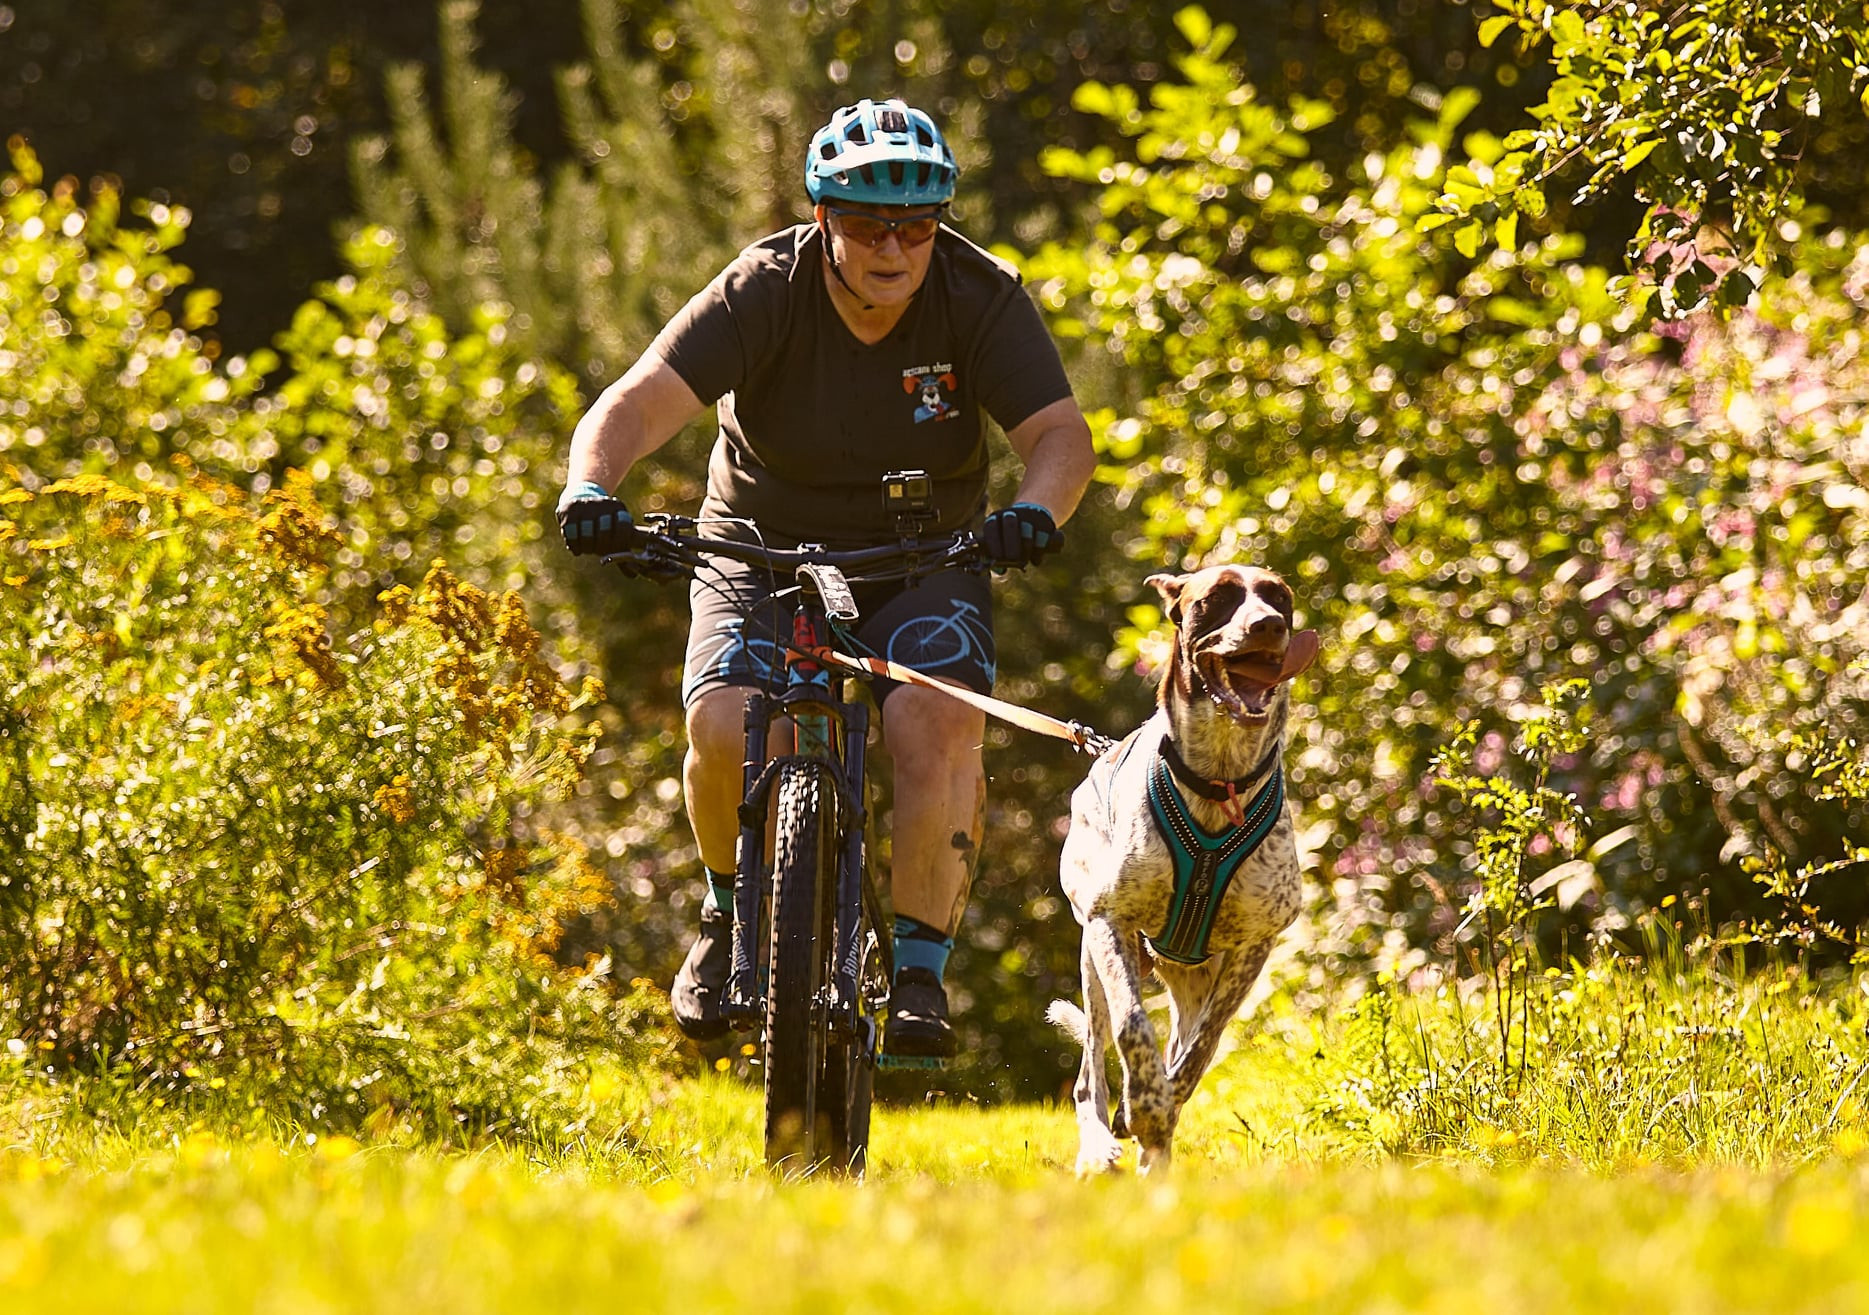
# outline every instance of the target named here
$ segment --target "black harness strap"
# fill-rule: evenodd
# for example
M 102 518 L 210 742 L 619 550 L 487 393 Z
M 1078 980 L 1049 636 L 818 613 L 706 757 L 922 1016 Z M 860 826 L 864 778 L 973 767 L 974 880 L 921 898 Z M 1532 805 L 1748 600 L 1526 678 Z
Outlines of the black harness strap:
M 1269 749 L 1256 766 L 1244 776 L 1230 781 L 1217 781 L 1196 774 L 1183 759 L 1170 736 L 1164 732 L 1160 742 L 1159 753 L 1177 783 L 1184 789 L 1201 797 L 1225 806 L 1235 826 L 1241 825 L 1242 812 L 1238 796 L 1277 763 L 1282 749 L 1279 738 L 1275 736 Z

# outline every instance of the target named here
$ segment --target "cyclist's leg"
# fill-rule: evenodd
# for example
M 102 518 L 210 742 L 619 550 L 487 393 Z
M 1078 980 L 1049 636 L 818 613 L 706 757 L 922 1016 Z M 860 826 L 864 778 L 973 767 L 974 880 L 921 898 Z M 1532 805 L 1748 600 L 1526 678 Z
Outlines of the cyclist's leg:
M 735 864 L 744 753 L 744 712 L 747 692 L 756 687 L 774 688 L 782 676 L 782 662 L 773 638 L 790 614 L 770 601 L 770 582 L 765 573 L 737 563 L 716 560 L 698 570 L 690 590 L 691 622 L 682 682 L 688 744 L 684 767 L 684 791 L 690 819 L 705 865 L 715 873 L 731 872 Z
M 739 827 L 737 812 L 743 790 L 744 712 L 749 689 L 770 682 L 774 649 L 768 634 L 764 585 L 741 572 L 709 566 L 698 573 L 690 594 L 692 617 L 683 684 L 688 745 L 683 772 L 685 803 L 711 888 L 700 917 L 700 931 L 670 989 L 675 1023 L 691 1038 L 705 1040 L 723 1035 L 727 1026 L 721 1010 L 731 963 L 731 912 L 721 894 L 731 891 Z
M 739 828 L 737 809 L 743 789 L 744 711 L 750 689 L 744 686 L 715 685 L 697 693 L 686 712 L 688 744 L 683 771 L 684 794 L 689 818 L 705 867 L 714 875 L 734 872 Z
M 883 730 L 895 765 L 892 885 L 894 910 L 951 936 L 959 925 L 974 878 L 985 800 L 985 784 L 981 748 L 986 723 L 983 713 L 936 692 L 913 687 L 899 687 L 888 696 L 883 707 Z
M 948 1055 L 955 1049 L 941 973 L 970 893 L 977 865 L 985 798 L 982 752 L 984 714 L 933 690 L 891 684 L 880 690 L 884 739 L 895 765 L 891 885 L 898 922 L 896 989 L 891 1004 L 886 1046 L 895 1054 Z M 904 591 L 879 608 L 861 636 L 887 658 L 937 678 L 985 693 L 991 689 L 994 661 L 990 600 L 984 578 L 954 571 Z

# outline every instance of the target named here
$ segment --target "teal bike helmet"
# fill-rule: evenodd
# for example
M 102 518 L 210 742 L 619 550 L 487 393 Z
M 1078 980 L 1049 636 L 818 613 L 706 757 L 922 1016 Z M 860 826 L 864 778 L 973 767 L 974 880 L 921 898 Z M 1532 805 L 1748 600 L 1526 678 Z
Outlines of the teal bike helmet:
M 882 205 L 927 206 L 947 204 L 954 195 L 958 171 L 951 150 L 930 116 L 898 99 L 865 100 L 836 111 L 829 122 L 814 135 L 808 151 L 805 169 L 806 191 L 813 204 L 839 200 Z

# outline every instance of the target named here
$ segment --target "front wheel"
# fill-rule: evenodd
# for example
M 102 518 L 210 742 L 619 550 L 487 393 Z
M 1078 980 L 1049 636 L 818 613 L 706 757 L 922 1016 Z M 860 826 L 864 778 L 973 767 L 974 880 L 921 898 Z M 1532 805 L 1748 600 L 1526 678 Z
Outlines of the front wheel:
M 820 769 L 803 763 L 784 766 L 778 783 L 768 995 L 765 1024 L 765 1151 L 768 1164 L 807 1171 L 837 1154 L 836 1144 L 849 1137 L 841 1107 L 847 1108 L 849 1070 L 846 1048 L 831 1073 L 832 1047 L 827 1044 L 828 1002 L 827 986 L 837 854 L 836 795 Z

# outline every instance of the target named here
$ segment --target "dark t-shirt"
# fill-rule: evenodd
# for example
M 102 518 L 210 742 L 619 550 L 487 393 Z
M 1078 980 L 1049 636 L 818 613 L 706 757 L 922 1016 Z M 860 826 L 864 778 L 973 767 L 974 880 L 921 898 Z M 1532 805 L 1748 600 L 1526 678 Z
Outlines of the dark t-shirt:
M 651 347 L 703 401 L 718 401 L 720 433 L 712 453 L 704 514 L 749 517 L 764 529 L 795 540 L 843 544 L 891 539 L 896 528 L 882 510 L 881 477 L 892 470 L 925 469 L 934 479 L 939 532 L 974 522 L 984 507 L 988 463 L 986 417 L 1008 430 L 1071 393 L 1057 350 L 1014 270 L 948 228 L 937 234 L 926 281 L 896 327 L 876 345 L 860 343 L 839 317 L 824 283 L 821 237 L 814 225 L 799 225 L 748 247 L 667 325 Z

